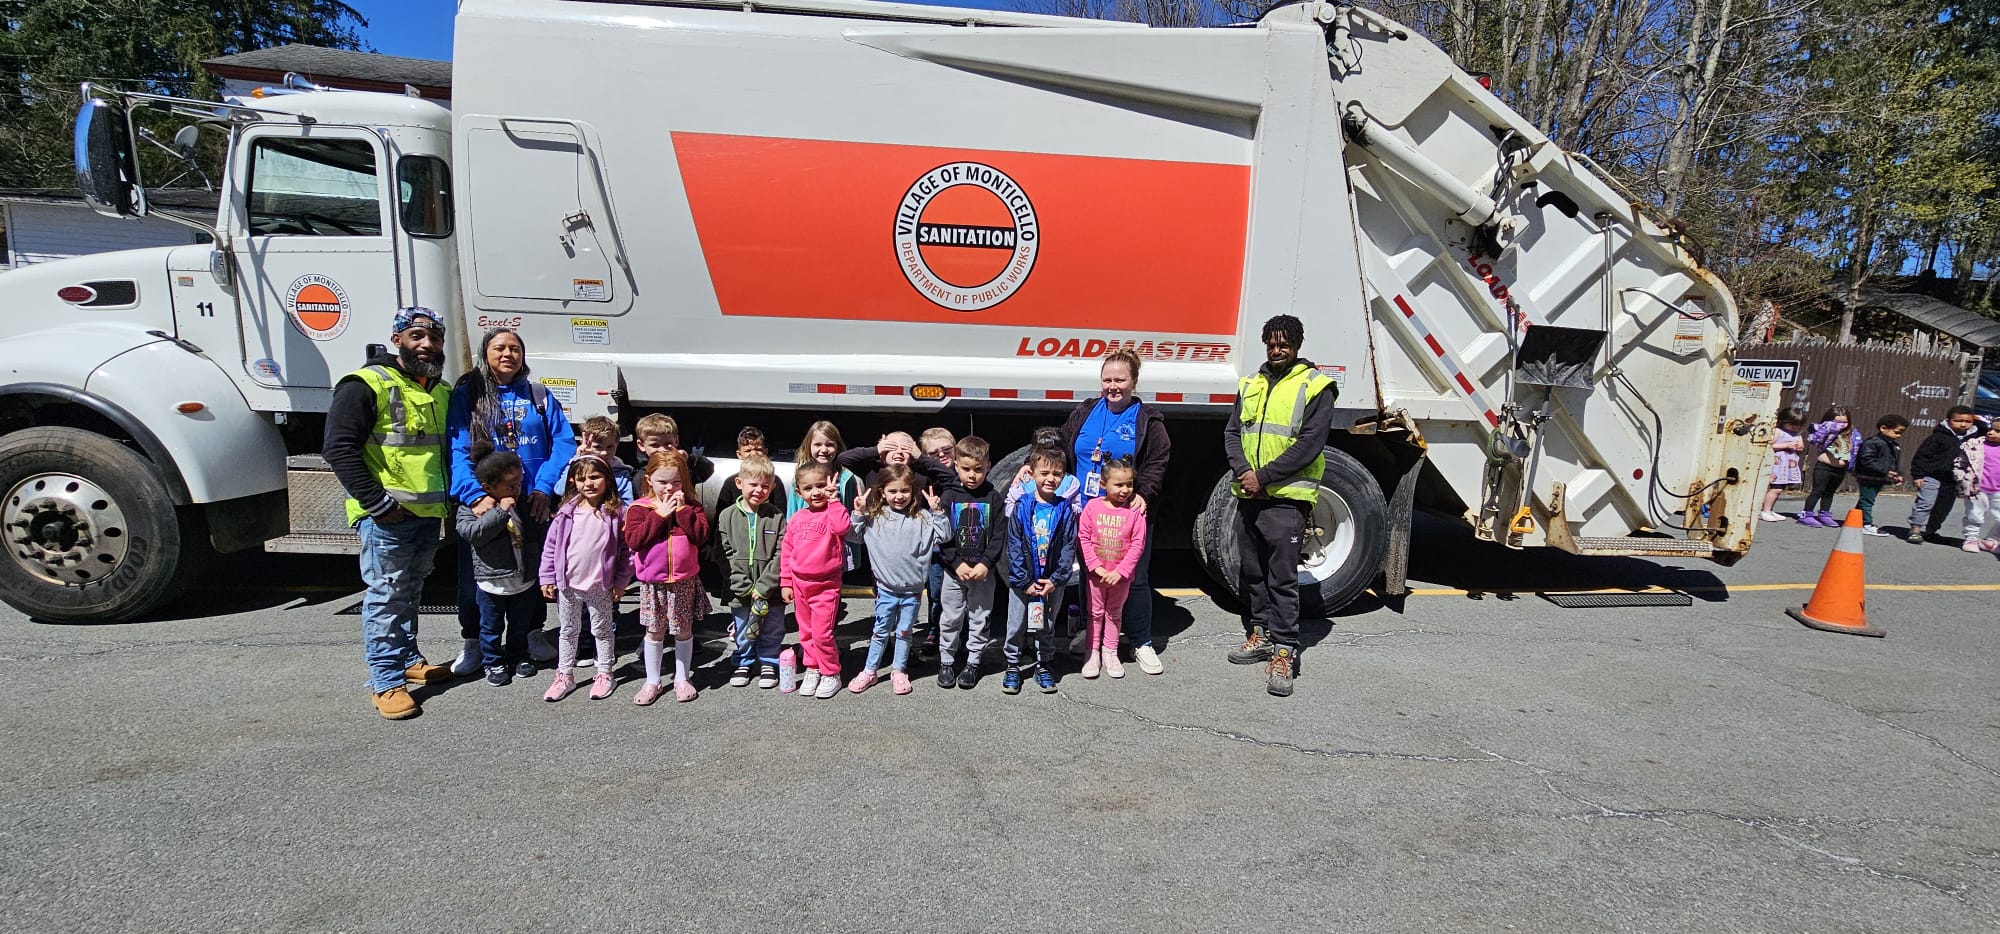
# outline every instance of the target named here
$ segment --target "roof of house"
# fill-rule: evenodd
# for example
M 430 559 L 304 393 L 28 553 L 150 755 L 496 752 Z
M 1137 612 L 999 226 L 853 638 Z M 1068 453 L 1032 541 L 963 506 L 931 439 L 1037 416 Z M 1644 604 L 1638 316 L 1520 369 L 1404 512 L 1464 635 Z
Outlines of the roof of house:
M 219 205 L 218 192 L 196 189 L 148 189 L 145 196 L 150 206 L 180 210 L 196 210 L 213 213 Z M 0 203 L 73 205 L 81 207 L 85 205 L 82 195 L 77 189 L 25 188 L 0 188 Z
M 277 81 L 287 72 L 295 72 L 317 83 L 360 90 L 399 92 L 406 86 L 414 86 L 427 96 L 448 98 L 451 85 L 451 63 L 294 43 L 209 59 L 202 63 L 208 71 L 221 77 L 255 81 Z
M 1865 287 L 1858 293 L 1863 307 L 1882 308 L 1898 313 L 1924 326 L 1944 333 L 1958 340 L 1985 349 L 2000 347 L 2000 321 L 1931 296 L 1912 291 L 1899 291 Z

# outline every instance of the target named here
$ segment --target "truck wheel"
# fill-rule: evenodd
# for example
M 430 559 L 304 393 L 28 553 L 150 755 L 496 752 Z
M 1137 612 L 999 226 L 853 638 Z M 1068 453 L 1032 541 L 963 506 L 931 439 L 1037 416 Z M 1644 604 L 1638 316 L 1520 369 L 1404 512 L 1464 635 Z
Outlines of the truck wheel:
M 197 570 L 204 541 L 197 526 L 184 529 L 167 490 L 150 462 L 110 439 L 79 429 L 47 427 L 23 430 L 0 439 L 0 527 L 9 560 L 0 560 L 0 600 L 32 617 L 52 621 L 123 621 L 137 616 L 177 594 Z
M 1009 453 L 994 464 L 989 472 L 989 477 L 994 486 L 1004 491 L 1012 485 L 1015 476 L 1026 463 L 1033 447 L 1024 445 Z
M 1387 555 L 1387 503 L 1378 481 L 1351 456 L 1330 447 L 1325 449 L 1326 467 L 1301 551 L 1300 594 L 1302 614 L 1327 615 L 1342 609 L 1375 579 Z M 1239 601 L 1243 600 L 1235 519 L 1236 505 L 1226 474 L 1214 486 L 1207 505 L 1196 521 L 1195 535 L 1198 559 L 1209 575 Z

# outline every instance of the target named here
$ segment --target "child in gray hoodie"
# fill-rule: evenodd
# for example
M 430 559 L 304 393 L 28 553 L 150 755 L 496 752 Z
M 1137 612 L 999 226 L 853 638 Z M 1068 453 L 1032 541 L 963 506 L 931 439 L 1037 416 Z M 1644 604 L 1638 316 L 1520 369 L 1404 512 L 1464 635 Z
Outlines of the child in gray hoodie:
M 908 466 L 894 463 L 880 469 L 852 515 L 849 539 L 865 544 L 876 588 L 875 624 L 866 663 L 847 688 L 854 693 L 862 693 L 878 681 L 876 672 L 892 634 L 895 640 L 891 677 L 894 693 L 904 696 L 913 690 L 907 671 L 911 636 L 920 597 L 926 586 L 932 557 L 939 545 L 951 539 L 951 531 L 935 491 L 924 490 L 927 509 L 917 509 L 916 477 Z

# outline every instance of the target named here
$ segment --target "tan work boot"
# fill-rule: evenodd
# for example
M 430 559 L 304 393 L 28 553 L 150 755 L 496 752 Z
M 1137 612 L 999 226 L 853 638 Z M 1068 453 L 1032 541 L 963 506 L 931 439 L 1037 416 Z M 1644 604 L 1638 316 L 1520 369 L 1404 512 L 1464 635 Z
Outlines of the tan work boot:
M 1282 697 L 1290 696 L 1293 692 L 1295 651 L 1292 647 L 1280 645 L 1273 650 L 1267 670 L 1267 692 L 1272 695 Z
M 415 716 L 419 711 L 419 707 L 406 688 L 401 686 L 373 695 L 373 702 L 380 715 L 386 719 L 399 720 Z
M 405 670 L 406 681 L 419 686 L 435 683 L 441 683 L 451 679 L 452 673 L 448 666 L 431 664 L 427 661 L 421 661 Z
M 1272 646 L 1261 627 L 1254 627 L 1240 646 L 1228 653 L 1228 660 L 1233 664 L 1246 665 L 1255 664 L 1269 660 L 1272 656 Z

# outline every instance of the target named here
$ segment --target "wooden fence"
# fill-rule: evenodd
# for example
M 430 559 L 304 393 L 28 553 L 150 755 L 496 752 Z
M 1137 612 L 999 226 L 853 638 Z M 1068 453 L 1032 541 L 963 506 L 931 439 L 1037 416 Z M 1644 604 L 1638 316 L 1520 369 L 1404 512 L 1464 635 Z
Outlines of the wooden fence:
M 1962 402 L 1963 362 L 1960 354 L 1919 351 L 1884 345 L 1789 342 L 1744 344 L 1736 347 L 1737 360 L 1798 361 L 1796 384 L 1780 391 L 1780 407 L 1798 407 L 1810 423 L 1817 420 L 1831 404 L 1846 404 L 1853 412 L 1854 423 L 1864 437 L 1870 435 L 1877 419 L 1891 413 L 1904 415 L 1912 423 L 1902 442 L 1902 471 L 1907 477 L 1909 458 L 1949 408 Z

